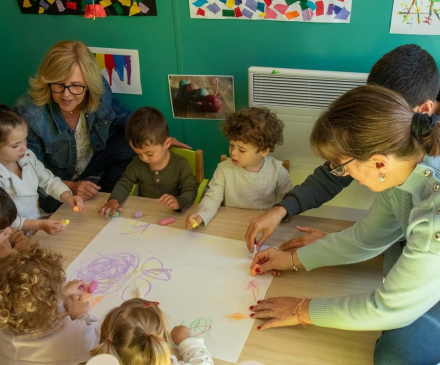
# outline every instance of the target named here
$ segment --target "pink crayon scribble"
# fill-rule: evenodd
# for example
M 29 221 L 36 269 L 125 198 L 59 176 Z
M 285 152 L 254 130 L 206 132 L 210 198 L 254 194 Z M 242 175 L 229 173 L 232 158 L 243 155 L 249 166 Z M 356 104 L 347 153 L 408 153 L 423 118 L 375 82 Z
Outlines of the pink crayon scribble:
M 209 336 L 212 326 L 212 322 L 211 318 L 207 317 L 205 318 L 203 317 L 199 317 L 191 323 L 188 327 L 189 328 L 191 337 L 205 337 Z
M 257 302 L 257 298 L 255 298 L 259 295 L 260 287 L 259 289 L 259 284 L 253 280 L 251 280 L 248 285 L 247 290 L 252 290 L 253 298 L 254 296 L 254 301 Z

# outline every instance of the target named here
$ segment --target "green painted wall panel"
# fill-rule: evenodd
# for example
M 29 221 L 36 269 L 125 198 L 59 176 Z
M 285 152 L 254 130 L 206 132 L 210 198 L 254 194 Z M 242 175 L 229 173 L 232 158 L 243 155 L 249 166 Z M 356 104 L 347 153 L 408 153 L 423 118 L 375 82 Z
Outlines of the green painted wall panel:
M 227 153 L 227 142 L 220 130 L 218 121 L 173 119 L 169 97 L 167 75 L 172 73 L 233 75 L 235 79 L 235 91 L 237 108 L 247 105 L 247 69 L 251 66 L 259 66 L 361 72 L 367 72 L 380 56 L 399 45 L 407 43 L 416 43 L 430 52 L 436 59 L 440 60 L 440 45 L 438 36 L 423 36 L 395 35 L 389 33 L 392 6 L 392 2 L 353 1 L 353 11 L 350 24 L 291 23 L 270 21 L 214 20 L 189 19 L 188 0 L 157 0 L 158 17 L 137 18 L 115 17 L 93 20 L 72 16 L 61 17 L 55 16 L 21 15 L 15 0 L 0 1 L 0 96 L 5 103 L 12 104 L 16 98 L 26 90 L 28 77 L 36 72 L 38 66 L 47 49 L 55 42 L 66 39 L 78 39 L 91 46 L 135 49 L 139 49 L 143 92 L 143 96 L 121 95 L 120 99 L 132 109 L 145 105 L 155 106 L 162 110 L 169 121 L 172 134 L 196 148 L 204 149 L 206 175 L 211 176 L 222 153 Z

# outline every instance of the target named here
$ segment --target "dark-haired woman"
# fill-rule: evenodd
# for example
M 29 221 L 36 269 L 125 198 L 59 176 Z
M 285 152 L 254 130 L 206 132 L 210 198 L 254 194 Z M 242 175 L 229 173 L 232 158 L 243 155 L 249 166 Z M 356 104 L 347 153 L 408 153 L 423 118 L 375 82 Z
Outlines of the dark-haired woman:
M 403 236 L 407 242 L 401 253 L 397 254 L 392 267 L 382 284 L 373 292 L 337 298 L 270 298 L 253 307 L 253 318 L 267 319 L 260 329 L 282 326 L 296 325 L 300 323 L 349 330 L 384 330 L 376 345 L 374 357 L 375 364 L 438 364 L 440 360 L 440 130 L 437 116 L 414 112 L 401 95 L 379 86 L 361 86 L 350 91 L 334 102 L 315 124 L 311 137 L 312 147 L 318 155 L 332 162 L 332 173 L 338 176 L 350 176 L 370 189 L 379 193 L 367 216 L 345 231 L 328 235 L 317 241 L 294 252 L 281 251 L 272 248 L 258 253 L 251 265 L 260 264 L 259 271 L 298 269 L 311 270 L 318 267 L 348 264 L 367 260 L 380 254 Z

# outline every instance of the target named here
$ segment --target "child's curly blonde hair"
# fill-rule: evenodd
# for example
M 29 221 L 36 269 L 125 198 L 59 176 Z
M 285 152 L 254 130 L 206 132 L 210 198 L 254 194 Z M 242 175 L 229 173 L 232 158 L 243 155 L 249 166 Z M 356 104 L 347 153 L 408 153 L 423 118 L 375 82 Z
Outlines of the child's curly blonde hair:
M 168 322 L 165 315 L 158 306 L 159 303 L 147 301 L 142 299 L 135 298 L 124 302 L 118 307 L 109 312 L 102 323 L 101 330 L 100 342 L 96 348 L 91 351 L 91 355 L 95 356 L 99 354 L 112 354 L 119 360 L 122 365 L 141 365 L 145 364 L 154 365 L 170 365 L 172 352 L 171 347 L 172 342 L 168 329 Z
M 0 329 L 9 329 L 19 334 L 29 334 L 42 335 L 52 332 L 60 323 L 60 319 L 66 315 L 58 312 L 58 301 L 61 297 L 63 285 L 65 281 L 65 275 L 62 265 L 62 256 L 57 253 L 34 246 L 28 250 L 10 253 L 0 260 Z

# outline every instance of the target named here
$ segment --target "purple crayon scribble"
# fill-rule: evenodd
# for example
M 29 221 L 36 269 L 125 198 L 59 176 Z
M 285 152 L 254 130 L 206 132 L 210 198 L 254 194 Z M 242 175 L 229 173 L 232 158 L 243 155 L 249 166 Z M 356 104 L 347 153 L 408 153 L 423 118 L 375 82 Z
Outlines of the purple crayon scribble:
M 155 257 L 150 257 L 143 263 L 142 267 L 138 270 L 140 260 L 138 254 L 128 253 L 118 253 L 106 256 L 101 254 L 99 258 L 78 269 L 76 275 L 77 279 L 82 280 L 88 283 L 94 280 L 98 282 L 98 287 L 93 294 L 103 294 L 107 295 L 122 290 L 121 299 L 126 300 L 132 298 L 137 286 L 142 286 L 145 298 L 151 291 L 152 287 L 151 280 L 167 281 L 171 280 L 171 269 L 164 268 L 163 263 Z M 126 285 L 129 280 L 130 284 Z
M 122 235 L 134 234 L 138 233 L 143 234 L 145 231 L 150 225 L 149 223 L 138 225 L 137 224 L 138 222 L 136 221 L 134 225 L 131 227 L 134 228 L 130 230 L 122 233 Z
M 170 281 L 171 279 L 171 273 L 172 269 L 166 269 L 161 261 L 155 257 L 151 257 L 145 261 L 140 270 L 138 271 L 139 273 L 124 290 L 121 297 L 123 300 L 132 299 L 132 293 L 135 292 L 137 287 L 142 287 L 143 297 L 146 298 L 151 291 L 152 287 L 151 280 Z
M 139 263 L 139 257 L 137 254 L 127 253 L 119 253 L 106 256 L 102 255 L 85 266 L 78 269 L 77 272 L 77 278 L 88 283 L 94 280 L 98 282 L 98 287 L 94 294 L 110 294 L 120 290 L 131 277 L 133 273 L 137 270 Z

